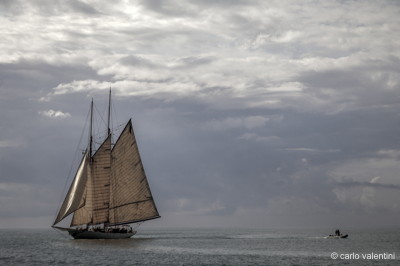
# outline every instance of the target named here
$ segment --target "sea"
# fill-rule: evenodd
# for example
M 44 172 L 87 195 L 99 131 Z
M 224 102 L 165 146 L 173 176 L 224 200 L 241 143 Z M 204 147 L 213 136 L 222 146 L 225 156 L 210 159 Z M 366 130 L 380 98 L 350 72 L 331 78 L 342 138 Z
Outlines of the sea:
M 328 239 L 324 237 L 332 233 L 324 229 L 254 229 L 232 228 L 139 228 L 137 234 L 130 239 L 112 240 L 74 240 L 67 233 L 52 229 L 0 229 L 0 265 L 241 265 L 382 265 L 400 265 L 400 230 L 392 229 L 352 229 L 345 232 L 349 234 L 348 239 Z

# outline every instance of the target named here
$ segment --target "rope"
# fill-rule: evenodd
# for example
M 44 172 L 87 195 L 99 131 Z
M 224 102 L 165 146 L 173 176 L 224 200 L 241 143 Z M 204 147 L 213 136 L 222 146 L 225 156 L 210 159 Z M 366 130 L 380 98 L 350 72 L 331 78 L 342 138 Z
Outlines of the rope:
M 78 151 L 81 151 L 81 149 L 80 149 L 84 133 L 86 129 L 86 125 L 87 126 L 90 114 L 90 107 L 86 117 L 84 126 L 82 131 L 80 137 L 75 153 L 73 157 L 69 172 L 68 173 L 67 178 L 65 181 L 62 193 L 61 193 L 59 201 L 59 208 L 56 209 L 55 218 L 57 217 L 60 210 L 61 209 L 64 196 L 66 193 L 66 188 L 69 180 L 70 180 L 72 172 L 76 163 L 76 159 L 78 155 Z

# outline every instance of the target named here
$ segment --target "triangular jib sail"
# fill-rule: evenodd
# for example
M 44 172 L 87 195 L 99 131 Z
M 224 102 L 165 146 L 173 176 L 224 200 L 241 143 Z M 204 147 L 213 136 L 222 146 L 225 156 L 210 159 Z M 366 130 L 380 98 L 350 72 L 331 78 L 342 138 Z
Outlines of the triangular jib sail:
M 102 224 L 115 225 L 133 223 L 153 219 L 160 217 L 151 193 L 140 156 L 134 133 L 131 120 L 129 120 L 114 146 L 112 148 L 112 136 L 110 133 L 101 145 L 92 156 L 89 150 L 85 152 L 77 172 L 53 225 L 57 224 L 66 217 L 73 213 L 71 226 Z
M 88 154 L 89 153 L 85 152 L 77 172 L 69 190 L 60 209 L 55 221 L 53 225 L 57 224 L 63 219 L 78 209 L 83 204 L 82 200 L 84 193 L 86 189 L 88 173 Z

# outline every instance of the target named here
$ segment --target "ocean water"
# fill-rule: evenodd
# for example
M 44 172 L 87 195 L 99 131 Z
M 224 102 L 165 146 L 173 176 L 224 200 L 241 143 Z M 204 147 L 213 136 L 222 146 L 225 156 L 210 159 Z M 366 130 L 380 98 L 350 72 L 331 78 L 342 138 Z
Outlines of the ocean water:
M 365 265 L 400 265 L 400 230 L 369 230 L 353 229 L 343 233 L 349 233 L 349 239 L 327 239 L 323 237 L 332 232 L 325 230 L 281 229 L 159 229 L 139 228 L 137 235 L 130 239 L 114 240 L 74 240 L 67 233 L 50 229 L 46 230 L 0 230 L 0 265 L 242 265 Z

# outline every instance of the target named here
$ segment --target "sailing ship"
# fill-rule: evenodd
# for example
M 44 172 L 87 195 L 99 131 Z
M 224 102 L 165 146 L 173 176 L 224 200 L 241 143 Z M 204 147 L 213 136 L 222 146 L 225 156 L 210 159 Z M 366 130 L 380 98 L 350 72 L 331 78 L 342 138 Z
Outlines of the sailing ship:
M 113 135 L 110 125 L 111 99 L 111 90 L 110 88 L 108 107 L 108 114 L 107 135 L 97 150 L 93 151 L 93 98 L 91 103 L 90 114 L 90 125 L 88 146 L 85 150 L 73 181 L 59 210 L 52 227 L 69 233 L 74 239 L 112 239 L 129 238 L 136 233 L 130 224 L 139 224 L 144 221 L 159 218 L 159 214 L 149 186 L 141 159 L 132 125 L 131 118 L 127 123 L 114 144 L 112 143 Z M 62 227 L 57 225 L 63 220 L 72 215 L 72 219 L 69 227 Z

